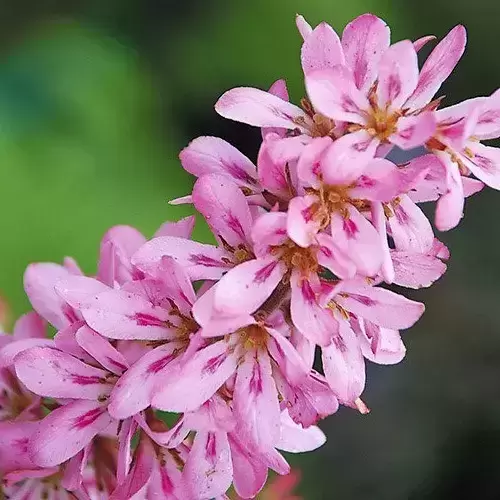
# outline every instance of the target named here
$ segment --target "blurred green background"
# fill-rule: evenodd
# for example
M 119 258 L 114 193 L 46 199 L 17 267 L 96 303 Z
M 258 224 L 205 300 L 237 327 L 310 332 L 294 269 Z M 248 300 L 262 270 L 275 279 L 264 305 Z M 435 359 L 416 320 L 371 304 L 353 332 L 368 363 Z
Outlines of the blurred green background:
M 276 78 L 286 77 L 295 102 L 304 94 L 298 55 L 300 40 L 293 22 L 298 11 L 314 24 L 326 19 L 340 32 L 347 21 L 368 10 L 379 15 L 391 25 L 394 40 L 432 34 L 443 36 L 455 23 L 467 24 L 470 44 L 461 65 L 442 90 L 450 104 L 470 96 L 490 94 L 500 83 L 500 65 L 498 61 L 500 1 L 430 0 L 409 1 L 245 0 L 50 0 L 40 2 L 4 0 L 0 8 L 0 180 L 1 245 L 0 293 L 10 302 L 15 316 L 28 308 L 22 287 L 22 272 L 30 261 L 61 261 L 66 254 L 75 257 L 86 272 L 94 272 L 99 240 L 109 225 L 132 224 L 149 236 L 165 220 L 184 216 L 189 209 L 169 206 L 167 200 L 188 193 L 192 180 L 181 170 L 176 154 L 190 139 L 200 134 L 221 135 L 255 159 L 259 131 L 218 118 L 212 107 L 221 92 L 238 84 L 267 88 Z M 441 236 L 453 251 L 448 274 L 433 288 L 412 294 L 427 303 L 427 312 L 420 324 L 404 335 L 409 352 L 405 361 L 396 367 L 370 366 L 365 400 L 374 411 L 366 417 L 345 409 L 321 424 L 330 439 L 322 450 L 290 460 L 304 471 L 301 492 L 306 500 L 500 499 L 500 262 L 498 258 L 500 194 L 487 189 L 467 203 L 466 217 L 459 229 Z M 198 229 L 199 238 L 209 238 L 206 230 Z

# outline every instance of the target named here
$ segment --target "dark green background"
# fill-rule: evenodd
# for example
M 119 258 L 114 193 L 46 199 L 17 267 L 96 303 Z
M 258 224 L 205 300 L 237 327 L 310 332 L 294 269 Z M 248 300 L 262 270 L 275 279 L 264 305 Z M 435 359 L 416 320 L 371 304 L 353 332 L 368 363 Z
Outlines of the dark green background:
M 465 58 L 443 89 L 450 104 L 473 95 L 489 94 L 499 85 L 500 3 L 492 0 L 347 1 L 319 0 L 133 0 L 53 1 L 3 0 L 0 5 L 0 186 L 1 254 L 0 291 L 17 315 L 28 307 L 22 288 L 22 272 L 29 261 L 61 261 L 66 254 L 75 257 L 87 272 L 94 273 L 99 238 L 110 225 L 121 223 L 135 225 L 149 236 L 162 221 L 186 215 L 187 209 L 170 207 L 167 200 L 188 193 L 192 180 L 181 170 L 176 154 L 194 135 L 221 135 L 255 159 L 259 132 L 218 118 L 213 109 L 214 101 L 227 89 L 241 84 L 266 88 L 277 78 L 286 77 L 295 102 L 304 94 L 298 57 L 300 41 L 294 25 L 295 12 L 303 13 L 313 24 L 325 19 L 340 31 L 348 20 L 368 10 L 382 16 L 391 24 L 394 40 L 433 33 L 441 37 L 458 22 L 467 24 L 470 42 Z M 500 263 L 498 258 L 500 194 L 487 190 L 467 202 L 466 217 L 459 229 L 442 236 L 453 252 L 448 274 L 431 289 L 412 294 L 427 303 L 427 313 L 417 327 L 404 334 L 408 350 L 407 360 L 395 367 L 370 367 L 365 399 L 374 411 L 365 417 L 345 408 L 322 424 L 329 440 L 322 450 L 291 460 L 303 469 L 301 492 L 307 500 L 500 499 Z M 196 235 L 207 240 L 208 232 L 201 226 Z

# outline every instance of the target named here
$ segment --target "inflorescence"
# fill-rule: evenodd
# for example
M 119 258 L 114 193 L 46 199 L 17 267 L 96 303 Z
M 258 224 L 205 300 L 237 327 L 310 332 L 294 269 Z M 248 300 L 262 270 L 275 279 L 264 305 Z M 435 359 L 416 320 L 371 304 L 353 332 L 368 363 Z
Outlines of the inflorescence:
M 191 240 L 194 217 L 165 223 L 150 240 L 128 225 L 111 228 L 101 243 L 97 276 L 85 277 L 75 262 L 30 264 L 23 281 L 34 311 L 18 319 L 13 333 L 0 336 L 0 465 L 4 497 L 30 499 L 170 499 L 253 498 L 264 487 L 269 469 L 285 476 L 291 469 L 279 450 L 294 453 L 314 450 L 325 442 L 325 434 L 315 425 L 343 405 L 365 414 L 370 410 L 361 398 L 365 383 L 365 360 L 383 364 L 399 363 L 406 353 L 399 331 L 411 327 L 424 312 L 424 305 L 386 288 L 388 284 L 414 289 L 428 287 L 444 274 L 449 253 L 418 204 L 436 200 L 435 225 L 441 231 L 455 227 L 462 217 L 465 199 L 487 186 L 500 189 L 500 151 L 480 141 L 500 137 L 500 92 L 445 108 L 436 93 L 462 57 L 467 39 L 464 26 L 455 27 L 436 45 L 419 70 L 417 52 L 435 37 L 391 43 L 389 27 L 375 15 L 365 14 L 350 22 L 340 38 L 326 22 L 313 28 L 299 15 L 296 22 L 303 40 L 301 58 L 307 92 L 299 107 L 289 102 L 285 81 L 279 80 L 267 91 L 239 87 L 226 92 L 214 107 L 221 116 L 262 128 L 262 142 L 255 164 L 223 139 L 205 136 L 195 139 L 179 154 L 183 167 L 197 178 L 192 194 L 174 202 L 192 203 L 211 228 L 217 242 L 216 246 Z M 385 157 L 395 148 L 426 151 L 415 159 L 399 166 Z M 47 322 L 58 331 L 53 339 L 46 335 Z M 176 415 L 168 427 L 161 411 Z

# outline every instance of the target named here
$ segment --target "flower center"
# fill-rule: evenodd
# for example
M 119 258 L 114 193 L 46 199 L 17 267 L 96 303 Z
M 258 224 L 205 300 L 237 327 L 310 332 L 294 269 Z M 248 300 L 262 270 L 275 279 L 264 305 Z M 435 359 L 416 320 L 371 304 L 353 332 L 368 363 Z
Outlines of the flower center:
M 338 213 L 345 219 L 349 218 L 349 214 L 348 205 L 352 205 L 361 211 L 369 208 L 369 204 L 364 200 L 350 198 L 349 192 L 353 185 L 327 185 L 323 184 L 319 190 L 311 189 L 306 190 L 309 194 L 313 194 L 319 198 L 319 201 L 310 207 L 310 218 L 320 225 L 320 230 L 326 229 L 329 225 L 331 221 L 331 213 Z
M 172 308 L 169 314 L 173 316 L 178 318 L 178 323 L 175 327 L 177 335 L 179 341 L 182 341 L 188 343 L 190 339 L 190 335 L 198 330 L 199 326 L 195 320 L 193 319 L 191 315 L 186 315 L 182 314 L 176 305 L 172 303 Z
M 310 101 L 304 97 L 301 101 L 301 106 L 305 112 L 312 120 L 312 124 L 307 124 L 308 131 L 311 137 L 323 137 L 328 136 L 333 138 L 337 138 L 334 132 L 335 126 L 335 121 L 315 111 Z M 299 117 L 296 121 L 300 126 L 306 126 L 306 122 L 303 117 Z
M 295 244 L 292 240 L 288 239 L 284 244 L 277 246 L 271 248 L 271 253 L 276 256 L 286 265 L 289 270 L 297 269 L 300 270 L 302 275 L 307 276 L 311 273 L 317 273 L 319 266 L 316 255 L 317 249 L 314 245 L 307 248 L 303 248 Z
M 376 137 L 382 141 L 387 141 L 390 136 L 397 132 L 397 123 L 401 115 L 400 111 L 393 112 L 389 112 L 387 108 L 383 109 L 379 108 L 375 102 L 372 108 L 368 115 L 365 128 L 369 134 Z
M 255 258 L 252 252 L 243 244 L 239 244 L 238 246 L 234 247 L 229 244 L 223 239 L 221 237 L 223 247 L 226 251 L 232 255 L 232 260 L 231 258 L 223 257 L 222 260 L 228 264 L 233 265 L 237 265 L 253 259 Z
M 269 335 L 265 328 L 259 325 L 254 324 L 240 329 L 238 332 L 240 334 L 240 338 L 241 342 L 246 350 L 255 349 L 255 348 L 259 349 L 267 347 L 267 342 Z

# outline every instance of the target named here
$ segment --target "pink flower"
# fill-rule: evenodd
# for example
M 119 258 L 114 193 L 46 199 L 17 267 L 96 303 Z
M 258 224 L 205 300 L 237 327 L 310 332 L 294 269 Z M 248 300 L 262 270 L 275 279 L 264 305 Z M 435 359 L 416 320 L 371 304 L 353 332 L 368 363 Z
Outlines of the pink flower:
M 74 260 L 66 258 L 63 265 L 48 263 L 30 264 L 24 276 L 25 289 L 34 310 L 16 322 L 13 335 L 0 333 L 0 471 L 8 497 L 29 499 L 46 498 L 113 499 L 170 498 L 174 500 L 226 499 L 232 485 L 238 498 L 291 499 L 294 476 L 288 476 L 265 488 L 269 470 L 285 477 L 291 470 L 281 452 L 300 453 L 317 449 L 327 439 L 316 424 L 344 404 L 366 415 L 370 410 L 361 398 L 366 383 L 365 360 L 386 365 L 400 362 L 407 353 L 400 332 L 415 325 L 425 306 L 383 287 L 386 283 L 414 289 L 430 286 L 444 274 L 450 251 L 438 240 L 419 204 L 437 200 L 436 227 L 442 231 L 456 226 L 462 215 L 465 198 L 480 191 L 484 184 L 500 189 L 498 150 L 479 141 L 500 137 L 500 92 L 439 110 L 440 99 L 432 100 L 461 57 L 467 37 L 463 26 L 457 26 L 437 45 L 419 70 L 416 51 L 435 38 L 431 36 L 391 44 L 389 27 L 378 17 L 367 13 L 348 24 L 340 37 L 326 22 L 312 28 L 301 15 L 295 20 L 303 41 L 300 57 L 308 94 L 299 107 L 290 102 L 285 82 L 279 79 L 266 91 L 243 87 L 227 91 L 215 105 L 220 115 L 261 128 L 262 141 L 255 163 L 224 140 L 208 136 L 196 138 L 179 155 L 184 169 L 197 177 L 192 193 L 172 203 L 192 203 L 208 224 L 217 242 L 213 245 L 193 241 L 194 217 L 163 224 L 150 240 L 130 226 L 113 226 L 102 239 L 96 277 L 85 277 Z M 384 158 L 394 146 L 405 149 L 423 146 L 430 152 L 399 166 Z M 159 410 L 178 414 L 175 425 L 167 427 Z M 46 321 L 57 330 L 53 340 L 46 338 Z M 314 365 L 317 351 L 322 361 Z
M 0 334 L 0 421 L 10 420 L 14 421 L 37 420 L 41 415 L 40 398 L 27 389 L 16 376 L 13 366 L 15 356 L 24 349 L 34 346 L 50 345 L 51 341 L 45 338 L 45 323 L 36 312 L 32 312 L 23 316 L 15 323 L 13 335 Z
M 78 343 L 91 357 L 93 364 L 86 363 L 73 356 L 52 347 L 32 347 L 18 354 L 15 359 L 16 374 L 26 387 L 39 396 L 61 400 L 65 402 L 42 420 L 35 434 L 30 441 L 30 455 L 36 464 L 43 467 L 51 467 L 62 463 L 74 456 L 91 443 L 95 436 L 111 425 L 113 421 L 107 410 L 109 396 L 119 376 L 127 366 L 126 362 L 116 349 L 103 338 L 95 342 L 95 333 L 84 325 L 77 332 L 75 336 Z
M 162 279 L 146 278 L 124 284 L 120 289 L 111 289 L 89 278 L 75 278 L 59 283 L 57 290 L 71 305 L 77 309 L 91 328 L 108 339 L 133 340 L 148 340 L 154 348 L 147 351 L 129 368 L 117 382 L 110 395 L 109 411 L 114 418 L 121 419 L 132 416 L 148 407 L 157 384 L 167 378 L 174 377 L 177 369 L 177 364 L 190 345 L 196 350 L 196 339 L 192 340 L 199 327 L 189 313 L 196 298 L 192 285 L 181 267 L 172 258 L 165 258 L 160 261 L 157 272 L 162 274 Z M 86 345 L 95 350 L 99 344 L 108 347 L 110 343 L 95 333 L 93 338 L 88 337 Z M 111 360 L 120 363 L 121 373 L 128 367 L 122 355 L 119 361 L 111 355 Z M 103 361 L 101 356 L 101 363 L 108 362 L 108 368 L 112 368 L 107 359 Z
M 62 466 L 48 467 L 40 467 L 32 461 L 29 451 L 29 443 L 39 425 L 37 422 L 11 424 L 7 427 L 0 428 L 0 440 L 3 448 L 0 454 L 0 469 L 3 473 L 3 492 L 10 498 L 20 498 L 31 500 L 56 497 L 66 499 L 77 498 L 108 498 L 109 493 L 115 488 L 115 479 L 113 470 L 116 466 L 116 453 L 113 440 L 102 437 L 84 452 L 81 452 Z M 9 450 L 10 462 L 6 464 L 3 450 Z
M 313 424 L 320 418 L 335 412 L 338 406 L 334 394 L 315 379 L 286 337 L 265 323 L 254 323 L 242 326 L 230 334 L 228 340 L 218 340 L 201 349 L 182 365 L 177 377 L 166 381 L 153 398 L 152 405 L 165 411 L 178 412 L 194 411 L 211 398 L 218 390 L 231 399 L 238 428 L 238 435 L 250 449 L 265 451 L 277 445 L 280 435 L 280 399 L 297 421 L 306 426 Z
M 152 276 L 156 276 L 159 264 L 165 256 L 170 257 L 185 270 L 190 279 L 194 280 L 207 279 L 211 280 L 220 278 L 223 273 L 240 263 L 253 258 L 250 236 L 252 224 L 252 213 L 244 195 L 235 183 L 226 176 L 219 174 L 209 174 L 200 178 L 195 185 L 192 198 L 195 206 L 206 218 L 219 243 L 219 246 L 204 244 L 183 238 L 172 236 L 154 238 L 144 245 L 134 254 L 132 261 L 139 269 Z
M 488 98 L 475 98 L 437 112 L 438 124 L 437 132 L 428 145 L 444 166 L 442 177 L 445 188 L 442 192 L 437 206 L 436 217 L 436 226 L 441 230 L 447 230 L 456 226 L 462 217 L 465 197 L 481 189 L 482 183 L 468 177 L 471 173 L 487 185 L 496 189 L 500 189 L 500 150 L 494 147 L 482 145 L 480 141 L 500 137 L 500 93 L 498 91 Z

